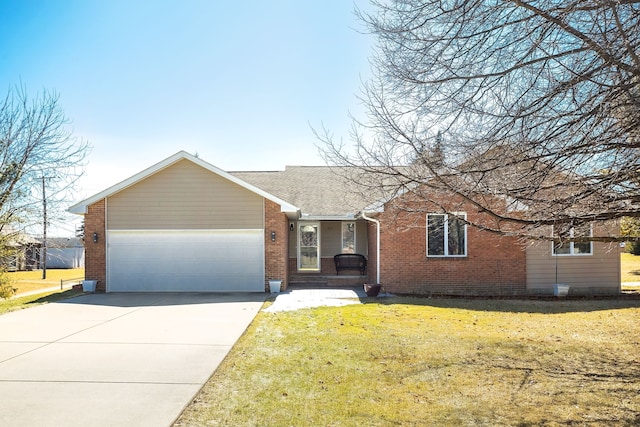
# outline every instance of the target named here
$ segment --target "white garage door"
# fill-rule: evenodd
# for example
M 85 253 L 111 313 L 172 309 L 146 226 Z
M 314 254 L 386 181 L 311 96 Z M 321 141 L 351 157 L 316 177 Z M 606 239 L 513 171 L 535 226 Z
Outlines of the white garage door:
M 263 230 L 217 230 L 175 231 L 159 230 L 157 231 L 109 231 L 107 239 L 108 248 L 107 263 L 107 292 L 169 291 L 264 291 L 264 237 Z

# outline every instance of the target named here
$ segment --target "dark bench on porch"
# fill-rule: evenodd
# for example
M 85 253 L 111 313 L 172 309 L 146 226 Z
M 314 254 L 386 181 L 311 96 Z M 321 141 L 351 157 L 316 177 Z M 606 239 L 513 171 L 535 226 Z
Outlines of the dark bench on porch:
M 343 270 L 359 270 L 362 276 L 365 274 L 367 263 L 365 256 L 360 254 L 344 253 L 333 256 L 336 269 L 336 274 L 339 275 L 339 272 Z

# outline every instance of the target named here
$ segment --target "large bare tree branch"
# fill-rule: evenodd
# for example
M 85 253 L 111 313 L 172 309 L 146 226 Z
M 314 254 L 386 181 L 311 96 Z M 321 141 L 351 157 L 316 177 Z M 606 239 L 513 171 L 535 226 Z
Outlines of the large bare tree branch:
M 82 174 L 83 163 L 89 148 L 87 143 L 74 138 L 68 128 L 69 122 L 60 106 L 58 95 L 48 91 L 44 91 L 34 98 L 29 97 L 25 88 L 20 86 L 8 90 L 7 94 L 0 102 L 0 228 L 9 225 L 14 229 L 25 228 L 42 223 L 42 195 L 41 188 L 43 177 L 45 182 L 49 217 L 53 219 L 60 217 L 65 210 L 64 204 L 71 199 L 74 184 Z
M 368 118 L 355 121 L 354 147 L 334 144 L 328 134 L 318 136 L 324 143 L 324 155 L 329 164 L 357 167 L 362 190 L 390 201 L 391 195 L 412 194 L 412 205 L 405 208 L 416 210 L 416 198 L 431 204 L 431 195 L 443 190 L 464 200 L 496 220 L 493 226 L 474 224 L 500 233 L 536 237 L 545 226 L 562 224 L 577 225 L 592 221 L 613 220 L 626 216 L 640 217 L 640 0 L 536 1 L 394 0 L 373 2 L 374 13 L 357 12 L 377 41 L 372 58 L 374 77 L 363 86 L 362 100 L 368 108 Z M 594 240 L 617 240 L 615 234 L 594 236 Z M 443 155 L 434 155 L 436 143 Z

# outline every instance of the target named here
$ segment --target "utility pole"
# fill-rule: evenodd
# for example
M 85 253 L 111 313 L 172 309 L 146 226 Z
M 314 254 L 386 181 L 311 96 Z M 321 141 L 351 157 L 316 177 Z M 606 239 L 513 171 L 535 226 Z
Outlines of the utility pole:
M 47 271 L 46 267 L 47 251 L 47 209 L 45 187 L 45 178 L 43 175 L 42 180 L 43 206 L 43 241 L 41 253 L 42 271 L 42 279 L 45 280 Z

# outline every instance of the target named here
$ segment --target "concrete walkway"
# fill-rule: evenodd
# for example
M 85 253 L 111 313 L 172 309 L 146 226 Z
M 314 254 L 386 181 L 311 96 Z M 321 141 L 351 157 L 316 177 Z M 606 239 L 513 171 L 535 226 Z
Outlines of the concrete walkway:
M 190 293 L 186 294 L 91 294 L 0 316 L 0 423 L 6 426 L 169 426 L 205 383 L 259 311 L 267 294 L 230 294 Z
M 341 306 L 353 304 L 360 304 L 360 298 L 365 298 L 366 294 L 362 288 L 344 289 L 328 289 L 293 289 L 277 295 L 273 304 L 263 311 L 267 312 L 290 311 L 305 308 L 310 308 L 324 306 Z

